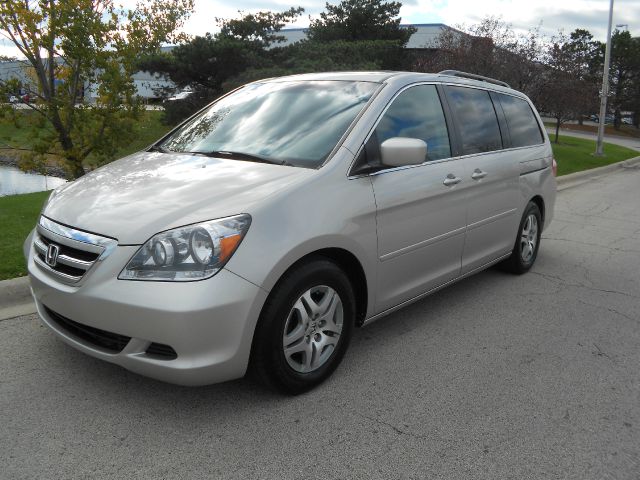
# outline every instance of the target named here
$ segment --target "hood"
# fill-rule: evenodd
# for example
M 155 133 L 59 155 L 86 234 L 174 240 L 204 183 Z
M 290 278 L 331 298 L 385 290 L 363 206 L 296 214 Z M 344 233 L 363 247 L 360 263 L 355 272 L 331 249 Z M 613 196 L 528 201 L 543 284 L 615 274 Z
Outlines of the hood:
M 310 169 L 183 154 L 152 152 L 141 152 L 104 166 L 60 188 L 53 193 L 44 210 L 46 216 L 60 223 L 83 230 L 115 238 L 122 244 L 141 244 L 160 231 L 202 221 L 243 213 L 251 213 L 256 204 L 290 186 L 310 177 L 318 171 Z

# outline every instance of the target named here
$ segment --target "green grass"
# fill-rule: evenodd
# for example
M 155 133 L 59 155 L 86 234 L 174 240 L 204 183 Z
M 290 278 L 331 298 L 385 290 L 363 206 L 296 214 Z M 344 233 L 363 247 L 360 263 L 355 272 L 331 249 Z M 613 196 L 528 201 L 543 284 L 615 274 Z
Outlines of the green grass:
M 30 149 L 32 142 L 31 133 L 38 120 L 38 114 L 30 111 L 16 112 L 19 116 L 17 122 L 9 116 L 0 119 L 0 154 L 12 154 L 19 153 L 19 150 L 13 150 L 7 149 L 8 146 L 18 149 Z M 120 158 L 145 148 L 168 132 L 171 127 L 161 124 L 162 111 L 144 111 L 141 116 L 135 138 L 131 143 L 121 146 L 114 159 Z M 95 159 L 90 156 L 85 161 L 85 165 L 95 165 Z M 47 123 L 40 128 L 48 130 L 51 128 Z
M 0 232 L 0 280 L 26 275 L 26 266 L 23 256 L 22 249 L 23 243 L 29 233 L 34 227 L 42 207 L 50 192 L 39 192 L 35 193 L 0 197 L 0 224 L 2 228 Z
M 560 136 L 558 144 L 552 143 L 554 155 L 558 164 L 558 174 L 559 176 L 603 166 L 622 161 L 633 157 L 640 156 L 639 152 L 620 146 L 607 143 L 604 144 L 604 157 L 597 157 L 592 154 L 595 152 L 596 145 L 596 141 L 567 136 Z
M 35 120 L 35 114 L 31 112 L 19 113 L 19 118 L 15 120 L 9 116 L 5 117 L 0 117 L 0 146 L 3 150 L 0 150 L 0 153 L 8 146 L 19 148 L 27 148 L 30 144 L 30 136 L 31 126 Z
M 127 145 L 123 145 L 119 150 L 116 156 L 116 159 L 139 151 L 148 146 L 160 138 L 172 128 L 161 123 L 162 111 L 147 111 L 144 112 L 138 125 L 139 129 L 137 133 L 134 141 Z

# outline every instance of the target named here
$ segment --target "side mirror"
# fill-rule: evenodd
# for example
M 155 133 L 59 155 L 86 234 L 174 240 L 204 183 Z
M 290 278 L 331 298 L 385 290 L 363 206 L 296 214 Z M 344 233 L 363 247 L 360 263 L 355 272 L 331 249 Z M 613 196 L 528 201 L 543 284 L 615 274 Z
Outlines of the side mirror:
M 381 156 L 381 162 L 386 166 L 402 166 L 420 164 L 426 160 L 427 148 L 427 144 L 422 140 L 413 138 L 397 137 L 386 139 L 380 146 Z

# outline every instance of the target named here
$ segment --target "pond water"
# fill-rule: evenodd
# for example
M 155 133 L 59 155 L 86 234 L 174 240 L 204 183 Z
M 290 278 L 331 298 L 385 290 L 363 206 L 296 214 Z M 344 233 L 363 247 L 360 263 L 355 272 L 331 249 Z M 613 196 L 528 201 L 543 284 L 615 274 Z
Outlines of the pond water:
M 59 186 L 67 181 L 58 177 L 46 176 L 37 174 L 25 173 L 17 168 L 9 166 L 4 166 L 0 165 L 0 196 L 36 192 L 50 190 Z

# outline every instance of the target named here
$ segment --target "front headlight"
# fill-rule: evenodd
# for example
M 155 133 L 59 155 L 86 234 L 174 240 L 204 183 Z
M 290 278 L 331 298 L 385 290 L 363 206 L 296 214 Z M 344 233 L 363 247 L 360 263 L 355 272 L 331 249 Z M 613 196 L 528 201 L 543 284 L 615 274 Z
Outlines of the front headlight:
M 252 218 L 247 214 L 194 224 L 159 233 L 155 235 L 144 244 L 131 259 L 118 278 L 125 280 L 171 281 L 191 281 L 209 278 L 219 271 L 233 254 L 241 242 L 249 227 Z

